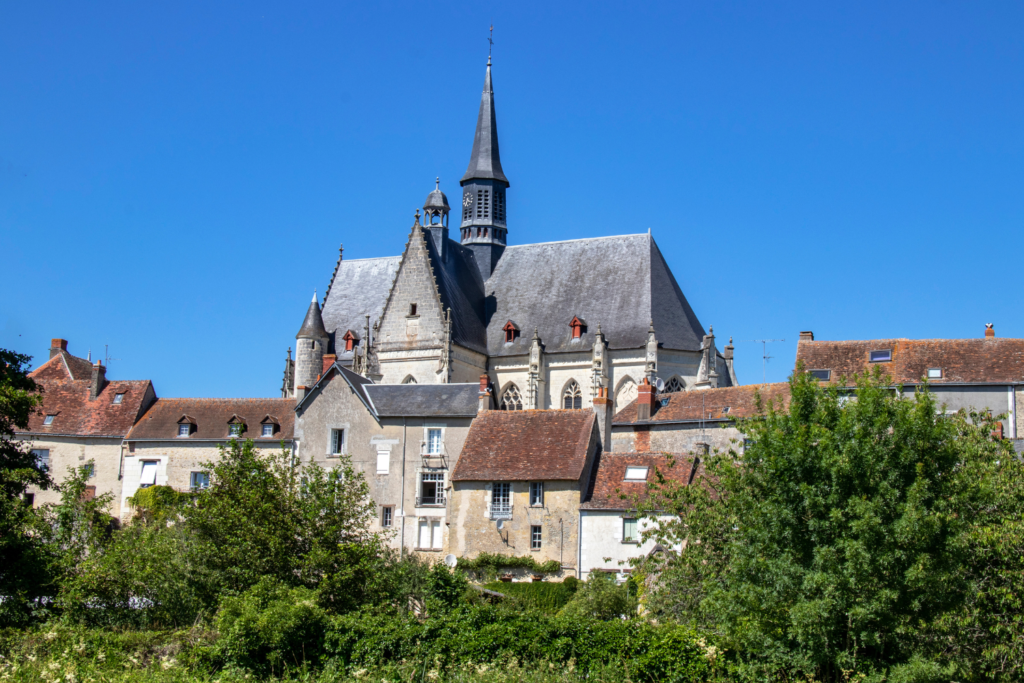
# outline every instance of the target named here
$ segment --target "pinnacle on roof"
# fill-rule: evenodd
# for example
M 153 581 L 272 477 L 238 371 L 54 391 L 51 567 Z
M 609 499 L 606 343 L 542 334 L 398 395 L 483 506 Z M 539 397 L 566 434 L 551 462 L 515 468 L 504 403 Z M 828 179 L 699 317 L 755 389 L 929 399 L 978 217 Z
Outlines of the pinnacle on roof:
M 307 311 L 303 324 L 295 338 L 322 339 L 329 337 L 322 319 L 320 307 L 317 302 L 316 294 L 314 293 L 313 299 Z
M 491 74 L 491 61 L 489 57 L 470 162 L 466 174 L 461 178 L 461 183 L 474 179 L 493 179 L 509 184 L 501 167 Z

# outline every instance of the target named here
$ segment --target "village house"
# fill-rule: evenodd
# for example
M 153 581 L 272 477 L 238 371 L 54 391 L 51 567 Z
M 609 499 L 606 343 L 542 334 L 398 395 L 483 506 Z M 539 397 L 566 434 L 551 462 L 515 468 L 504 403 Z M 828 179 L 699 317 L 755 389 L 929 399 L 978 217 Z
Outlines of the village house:
M 480 414 L 470 428 L 462 454 L 452 476 L 451 530 L 448 551 L 458 557 L 473 558 L 484 552 L 505 555 L 530 556 L 539 563 L 558 561 L 563 573 L 575 574 L 579 538 L 578 510 L 586 495 L 594 460 L 600 446 L 596 415 L 590 410 L 531 410 L 527 411 L 487 411 Z
M 234 439 L 241 440 L 252 439 L 257 448 L 262 451 L 286 449 L 289 453 L 295 452 L 294 427 L 294 399 L 266 398 L 251 399 L 221 398 L 164 398 L 155 400 L 126 436 L 127 451 L 124 458 L 120 505 L 126 513 L 129 507 L 128 501 L 139 489 L 155 485 L 169 486 L 180 492 L 200 490 L 209 486 L 207 464 L 216 462 L 220 456 L 220 449 Z
M 16 439 L 29 442 L 37 460 L 47 467 L 57 484 L 64 480 L 69 469 L 89 465 L 91 470 L 88 480 L 87 496 L 111 494 L 114 499 L 112 514 L 119 517 L 124 456 L 124 439 L 137 419 L 157 398 L 150 380 L 106 380 L 106 367 L 101 363 L 73 356 L 67 351 L 68 341 L 53 338 L 47 361 L 29 374 L 41 389 L 42 404 L 37 412 L 31 415 L 27 430 L 17 430 Z M 52 488 L 45 491 L 29 486 L 25 500 L 36 506 L 60 501 L 60 493 Z

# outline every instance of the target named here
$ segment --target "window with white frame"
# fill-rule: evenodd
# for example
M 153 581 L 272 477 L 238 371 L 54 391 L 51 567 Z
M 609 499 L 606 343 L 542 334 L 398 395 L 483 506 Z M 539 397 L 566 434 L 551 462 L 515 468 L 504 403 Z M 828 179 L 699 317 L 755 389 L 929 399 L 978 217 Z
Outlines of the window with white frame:
M 262 426 L 261 436 L 266 437 L 272 437 L 274 433 L 274 423 L 264 423 Z
M 421 518 L 419 522 L 419 528 L 418 549 L 427 550 L 433 549 L 438 550 L 442 548 L 441 522 L 439 519 Z
M 190 435 L 191 427 L 190 423 L 183 423 L 178 425 L 178 437 L 187 437 Z
M 390 450 L 378 449 L 377 452 L 377 461 L 376 470 L 377 474 L 388 474 L 390 466 Z
M 624 480 L 629 481 L 646 481 L 648 474 L 648 467 L 644 466 L 627 466 L 625 472 Z
M 44 426 L 49 426 L 53 423 L 55 416 L 54 414 L 50 414 L 45 416 L 43 423 Z
M 441 505 L 445 505 L 444 486 L 445 477 L 444 472 L 421 472 L 420 494 L 417 500 L 417 505 L 422 506 Z
M 122 403 L 124 397 L 124 393 L 123 392 L 121 393 L 116 393 L 114 397 L 113 402 L 114 405 L 118 405 Z
M 190 472 L 190 489 L 193 491 L 208 489 L 210 481 L 208 472 Z
M 544 486 L 543 482 L 532 482 L 530 485 L 530 506 L 542 507 L 544 504 Z
M 345 429 L 331 429 L 330 454 L 335 455 L 340 455 L 344 453 L 345 441 Z
M 870 352 L 869 358 L 871 363 L 878 362 L 889 362 L 892 358 L 892 354 L 891 350 L 875 350 Z
M 244 424 L 239 422 L 229 424 L 229 435 L 234 437 L 241 436 L 243 432 Z
M 381 510 L 381 528 L 388 528 L 392 527 L 393 521 L 393 512 L 394 508 L 391 506 L 384 506 Z
M 142 461 L 141 466 L 141 471 L 139 483 L 139 488 L 146 488 L 155 485 L 156 481 L 158 461 Z
M 637 519 L 635 518 L 623 518 L 622 522 L 623 526 L 622 541 L 627 543 L 638 542 Z
M 492 487 L 491 512 L 492 517 L 497 516 L 505 517 L 511 515 L 512 508 L 511 489 L 511 484 L 508 482 L 495 482 Z
M 440 428 L 429 428 L 427 431 L 427 453 L 431 455 L 440 455 L 442 452 L 442 438 L 443 430 Z
M 929 368 L 927 371 L 927 377 L 930 379 L 935 379 L 942 378 L 942 368 Z
M 82 471 L 86 479 L 89 479 L 95 476 L 95 464 L 91 462 L 82 465 Z
M 48 470 L 49 466 L 50 454 L 49 449 L 32 449 L 31 454 L 34 458 L 36 463 L 41 469 Z
M 531 550 L 540 550 L 542 546 L 542 527 L 539 525 L 531 525 Z

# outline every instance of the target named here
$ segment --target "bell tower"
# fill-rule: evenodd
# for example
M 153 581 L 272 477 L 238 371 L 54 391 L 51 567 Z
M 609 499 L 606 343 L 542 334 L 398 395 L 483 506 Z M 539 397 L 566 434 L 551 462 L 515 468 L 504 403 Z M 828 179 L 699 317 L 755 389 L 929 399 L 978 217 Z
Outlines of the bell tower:
M 483 280 L 487 280 L 493 271 L 506 246 L 506 190 L 510 185 L 501 167 L 491 75 L 491 58 L 488 57 L 485 79 L 470 162 L 467 171 L 460 181 L 462 187 L 460 241 L 472 251 Z

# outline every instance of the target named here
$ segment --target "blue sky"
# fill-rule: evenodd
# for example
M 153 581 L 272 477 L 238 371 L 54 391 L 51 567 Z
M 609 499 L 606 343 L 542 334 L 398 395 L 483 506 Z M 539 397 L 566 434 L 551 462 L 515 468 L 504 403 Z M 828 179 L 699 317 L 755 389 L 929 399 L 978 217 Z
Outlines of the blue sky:
M 508 197 L 510 244 L 652 231 L 701 322 L 713 325 L 721 345 L 733 335 L 741 383 L 761 381 L 761 345 L 741 340 L 771 338 L 768 380 L 783 380 L 792 368 L 798 331 L 813 330 L 819 339 L 978 337 L 991 321 L 998 336 L 1024 337 L 1017 260 L 1022 251 L 1024 208 L 1024 5 L 1018 2 L 708 3 L 90 3 L 6 2 L 0 10 L 0 344 L 45 359 L 50 337 L 66 337 L 76 356 L 111 348 L 110 378 L 153 378 L 160 396 L 273 396 L 279 391 L 284 359 L 314 289 L 324 292 L 342 242 L 347 259 L 398 254 L 435 175 L 451 197 L 468 161 L 487 52 L 487 26 L 494 24 L 494 80 L 503 165 L 512 185 Z

